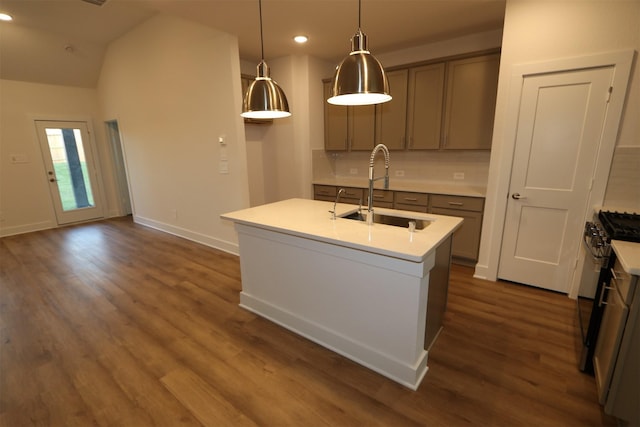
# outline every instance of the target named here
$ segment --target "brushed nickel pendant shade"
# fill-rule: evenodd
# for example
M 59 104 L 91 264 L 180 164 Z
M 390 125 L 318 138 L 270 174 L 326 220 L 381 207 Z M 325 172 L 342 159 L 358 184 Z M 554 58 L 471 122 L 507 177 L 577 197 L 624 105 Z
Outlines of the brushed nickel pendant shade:
M 260 29 L 261 49 L 261 60 L 257 67 L 256 79 L 250 84 L 244 96 L 242 117 L 257 119 L 266 119 L 281 118 L 291 116 L 286 96 L 284 92 L 275 81 L 270 78 L 269 68 L 264 59 L 263 33 L 262 26 L 262 13 L 261 0 L 259 0 Z
M 361 0 L 359 0 L 359 15 L 358 30 L 351 40 L 352 44 L 352 52 L 337 66 L 332 85 L 332 96 L 326 101 L 336 105 L 366 105 L 383 103 L 391 100 L 388 81 L 383 68 L 379 61 L 369 52 L 367 44 L 367 37 L 360 29 L 361 9 Z

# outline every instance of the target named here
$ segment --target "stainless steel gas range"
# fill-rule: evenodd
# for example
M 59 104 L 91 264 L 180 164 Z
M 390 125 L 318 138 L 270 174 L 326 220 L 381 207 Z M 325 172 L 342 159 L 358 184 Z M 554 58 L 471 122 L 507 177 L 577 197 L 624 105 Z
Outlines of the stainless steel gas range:
M 611 241 L 616 240 L 640 242 L 640 215 L 634 213 L 601 211 L 594 218 L 594 220 L 586 223 L 584 233 L 584 242 L 587 252 L 577 300 L 577 310 L 580 326 L 583 347 L 579 362 L 579 367 L 582 372 L 593 374 L 593 359 L 605 305 L 608 298 L 608 293 L 611 289 L 611 270 L 615 262 L 615 254 L 611 248 Z

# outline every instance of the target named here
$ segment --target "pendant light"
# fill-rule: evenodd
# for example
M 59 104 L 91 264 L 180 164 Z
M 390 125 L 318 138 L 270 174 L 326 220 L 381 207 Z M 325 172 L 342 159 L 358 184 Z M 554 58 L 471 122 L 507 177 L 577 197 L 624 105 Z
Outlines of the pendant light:
M 261 45 L 261 60 L 257 67 L 257 74 L 255 79 L 249 86 L 244 96 L 242 117 L 256 119 L 266 119 L 281 118 L 291 116 L 285 93 L 270 76 L 269 68 L 264 59 L 264 52 L 262 22 L 262 13 L 261 0 L 259 0 L 260 31 Z
M 388 81 L 381 64 L 368 50 L 367 37 L 361 30 L 361 0 L 358 0 L 358 30 L 351 40 L 352 48 L 350 55 L 343 60 L 341 64 L 337 66 L 332 85 L 332 96 L 327 100 L 330 104 L 341 105 L 366 105 L 383 103 L 391 100 Z

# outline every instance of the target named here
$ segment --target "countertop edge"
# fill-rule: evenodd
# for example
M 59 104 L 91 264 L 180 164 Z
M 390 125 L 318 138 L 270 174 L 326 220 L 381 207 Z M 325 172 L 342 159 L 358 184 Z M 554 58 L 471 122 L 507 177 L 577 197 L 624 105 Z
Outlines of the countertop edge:
M 640 243 L 629 242 L 616 240 L 612 240 L 611 244 L 615 253 L 623 268 L 626 272 L 632 275 L 640 276 Z
M 223 214 L 221 218 L 236 223 L 294 236 L 354 249 L 395 258 L 412 262 L 422 262 L 450 235 L 462 225 L 463 219 L 458 217 L 428 214 L 380 208 L 376 208 L 376 212 L 382 213 L 389 212 L 405 217 L 429 220 L 442 220 L 439 225 L 429 225 L 429 229 L 421 230 L 415 236 L 415 243 L 403 242 L 404 237 L 402 233 L 408 233 L 407 229 L 378 224 L 369 227 L 365 223 L 339 217 L 356 211 L 357 207 L 351 205 L 338 203 L 336 211 L 338 217 L 335 221 L 318 228 L 304 230 L 304 224 L 294 225 L 292 221 L 284 222 L 282 218 L 278 220 L 269 220 L 268 210 L 294 203 L 310 203 L 322 204 L 322 208 L 332 207 L 333 203 L 303 199 L 291 199 Z M 371 244 L 371 231 L 370 227 L 375 227 L 376 233 Z M 405 249 L 406 246 L 414 246 L 413 250 Z M 288 218 L 295 217 L 293 213 L 289 212 Z M 314 217 L 312 221 L 324 221 Z M 319 209 L 323 214 L 327 209 Z M 364 238 L 368 234 L 369 239 Z

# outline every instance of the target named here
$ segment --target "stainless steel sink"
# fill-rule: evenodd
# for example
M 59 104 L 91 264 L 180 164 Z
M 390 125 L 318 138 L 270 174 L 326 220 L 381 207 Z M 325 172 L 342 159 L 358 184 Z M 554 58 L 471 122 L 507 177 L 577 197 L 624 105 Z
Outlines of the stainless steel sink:
M 374 223 L 376 223 L 388 225 L 405 228 L 409 228 L 411 222 L 415 222 L 415 230 L 421 230 L 428 226 L 432 221 L 427 220 L 382 214 L 375 213 L 374 216 Z M 366 221 L 366 212 L 361 213 L 355 212 L 344 216 L 342 218 L 361 221 Z

